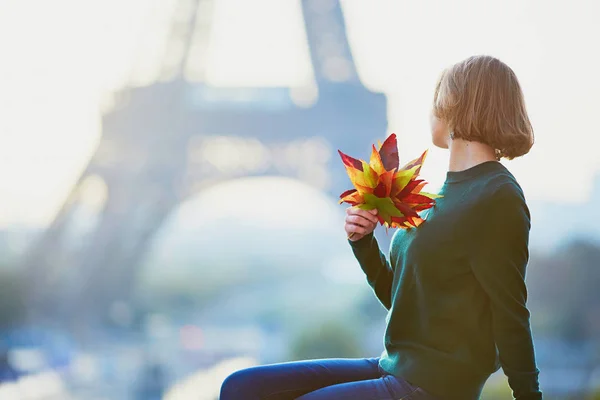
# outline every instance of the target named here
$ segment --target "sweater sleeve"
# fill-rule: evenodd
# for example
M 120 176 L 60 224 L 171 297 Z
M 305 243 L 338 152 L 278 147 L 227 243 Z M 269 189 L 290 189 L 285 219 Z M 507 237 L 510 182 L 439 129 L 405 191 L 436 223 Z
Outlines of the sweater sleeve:
M 473 274 L 487 294 L 490 302 L 492 316 L 494 337 L 498 351 L 501 365 L 516 400 L 538 400 L 543 398 L 538 381 L 539 371 L 536 366 L 533 341 L 530 325 L 530 313 L 526 306 L 527 292 L 525 281 L 526 266 L 529 258 L 528 246 L 530 226 L 530 214 L 521 190 L 516 184 L 503 184 L 485 201 L 480 218 L 481 224 L 475 233 L 472 267 Z
M 368 282 L 377 297 L 383 306 L 388 310 L 391 308 L 391 290 L 393 279 L 393 270 L 385 255 L 381 251 L 373 232 L 356 241 L 347 240 L 351 246 L 353 252 L 366 276 Z

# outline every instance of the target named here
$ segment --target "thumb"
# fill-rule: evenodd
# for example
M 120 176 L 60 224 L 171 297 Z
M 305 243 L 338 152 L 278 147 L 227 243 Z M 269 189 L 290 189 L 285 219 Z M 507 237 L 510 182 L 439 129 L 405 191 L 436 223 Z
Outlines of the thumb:
M 377 215 L 378 210 L 375 208 L 371 210 L 369 210 L 371 213 L 375 215 L 376 213 Z

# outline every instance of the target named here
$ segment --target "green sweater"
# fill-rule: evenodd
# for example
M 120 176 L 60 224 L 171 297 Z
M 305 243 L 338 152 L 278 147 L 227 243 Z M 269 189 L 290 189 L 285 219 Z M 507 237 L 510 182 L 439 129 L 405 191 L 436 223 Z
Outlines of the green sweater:
M 530 314 L 526 306 L 527 291 L 524 279 L 529 255 L 528 250 L 530 215 L 522 190 L 512 174 L 500 162 L 488 161 L 463 171 L 449 172 L 440 193 L 444 196 L 426 215 L 426 221 L 417 228 L 395 231 L 390 248 L 389 262 L 380 250 L 376 239 L 372 233 L 354 242 L 348 241 L 378 299 L 389 310 L 380 365 L 382 369 L 445 399 L 467 400 L 478 399 L 489 376 L 501 367 L 507 376 L 515 398 L 519 400 L 541 399 L 530 324 Z

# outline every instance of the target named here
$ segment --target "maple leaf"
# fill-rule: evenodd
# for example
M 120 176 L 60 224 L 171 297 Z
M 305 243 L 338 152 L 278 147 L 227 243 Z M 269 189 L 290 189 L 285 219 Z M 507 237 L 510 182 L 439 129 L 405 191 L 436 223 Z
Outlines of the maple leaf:
M 421 168 L 428 152 L 427 150 L 419 157 L 409 162 L 400 169 L 396 135 L 393 133 L 382 143 L 378 141 L 379 149 L 373 145 L 369 162 L 351 157 L 338 150 L 345 168 L 354 188 L 343 192 L 340 196 L 339 204 L 344 202 L 365 210 L 378 209 L 377 217 L 381 225 L 386 226 L 386 234 L 389 227 L 407 229 L 417 227 L 425 221 L 417 212 L 432 208 L 436 203 L 435 199 L 443 196 L 421 191 L 427 182 L 418 178 Z

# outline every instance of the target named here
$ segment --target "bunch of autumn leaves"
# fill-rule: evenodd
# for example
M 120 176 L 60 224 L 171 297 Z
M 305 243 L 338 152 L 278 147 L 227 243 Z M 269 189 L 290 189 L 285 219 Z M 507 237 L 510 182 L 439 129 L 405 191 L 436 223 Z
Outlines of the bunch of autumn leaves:
M 427 150 L 418 158 L 399 168 L 399 159 L 396 136 L 393 132 L 382 144 L 378 141 L 379 150 L 373 145 L 369 163 L 349 156 L 338 150 L 350 179 L 355 188 L 344 192 L 340 196 L 339 204 L 344 202 L 365 210 L 378 209 L 377 217 L 380 223 L 386 227 L 386 232 L 389 227 L 406 229 L 418 226 L 424 221 L 417 212 L 434 207 L 435 199 L 443 196 L 420 191 L 428 183 L 418 178 L 422 165 L 427 154 Z

